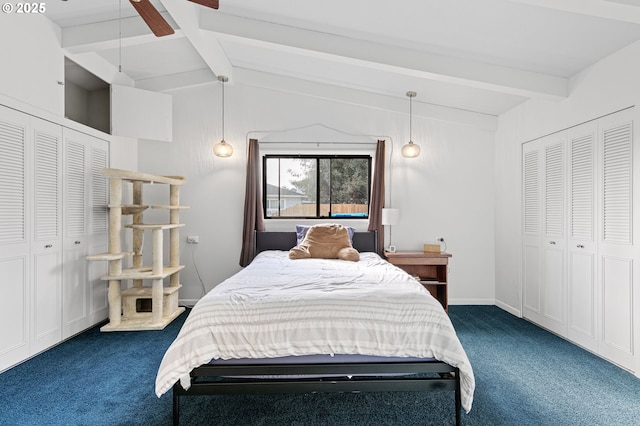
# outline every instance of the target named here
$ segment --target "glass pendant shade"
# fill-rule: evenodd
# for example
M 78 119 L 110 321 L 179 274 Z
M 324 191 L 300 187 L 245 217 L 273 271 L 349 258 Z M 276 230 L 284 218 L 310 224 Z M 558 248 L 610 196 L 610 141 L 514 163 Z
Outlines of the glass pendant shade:
M 231 145 L 227 143 L 224 139 L 225 112 L 224 91 L 224 83 L 228 82 L 228 77 L 219 74 L 218 79 L 222 85 L 222 134 L 222 140 L 215 145 L 213 149 L 215 155 L 222 158 L 229 157 L 233 154 L 233 149 Z
M 408 141 L 410 142 L 405 145 L 404 145 L 401 152 L 402 152 L 402 156 L 406 158 L 414 158 L 419 156 L 420 152 L 420 147 L 413 142 L 414 141 Z
M 233 153 L 233 149 L 231 145 L 227 143 L 223 140 L 222 140 L 214 146 L 213 151 L 214 149 L 214 154 L 219 157 L 230 157 Z
M 408 158 L 415 158 L 419 156 L 420 152 L 420 147 L 412 141 L 412 98 L 417 96 L 417 93 L 413 91 L 409 91 L 405 94 L 410 100 L 410 139 L 408 143 L 404 145 L 401 152 L 403 157 Z

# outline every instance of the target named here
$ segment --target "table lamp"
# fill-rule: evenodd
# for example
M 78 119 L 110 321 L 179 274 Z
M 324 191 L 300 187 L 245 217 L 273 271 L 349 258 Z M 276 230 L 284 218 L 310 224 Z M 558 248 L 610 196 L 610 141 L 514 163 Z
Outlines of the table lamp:
M 396 252 L 396 247 L 392 243 L 392 233 L 391 229 L 392 225 L 395 225 L 399 223 L 399 209 L 393 208 L 382 208 L 381 217 L 381 224 L 389 227 L 389 246 L 385 249 L 389 252 Z

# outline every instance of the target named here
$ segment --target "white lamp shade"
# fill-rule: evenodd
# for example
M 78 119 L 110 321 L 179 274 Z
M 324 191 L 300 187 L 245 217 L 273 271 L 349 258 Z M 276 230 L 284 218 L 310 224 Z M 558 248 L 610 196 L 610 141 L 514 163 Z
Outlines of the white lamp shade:
M 395 225 L 399 223 L 399 209 L 393 208 L 383 208 L 381 216 L 381 225 Z

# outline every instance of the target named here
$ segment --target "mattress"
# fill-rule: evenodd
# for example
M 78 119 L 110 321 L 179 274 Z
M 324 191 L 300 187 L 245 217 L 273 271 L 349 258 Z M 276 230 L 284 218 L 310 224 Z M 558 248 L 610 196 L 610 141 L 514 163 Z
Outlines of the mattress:
M 278 358 L 290 356 L 323 355 L 340 359 L 345 355 L 359 355 L 392 358 L 433 358 L 460 369 L 462 405 L 467 412 L 471 409 L 475 384 L 472 368 L 449 319 L 439 302 L 412 277 L 373 253 L 362 253 L 359 262 L 321 259 L 289 260 L 286 251 L 267 251 L 259 254 L 250 265 L 214 288 L 195 305 L 174 342 L 165 353 L 156 378 L 156 395 L 161 396 L 179 380 L 185 389 L 190 388 L 190 370 L 213 360 Z

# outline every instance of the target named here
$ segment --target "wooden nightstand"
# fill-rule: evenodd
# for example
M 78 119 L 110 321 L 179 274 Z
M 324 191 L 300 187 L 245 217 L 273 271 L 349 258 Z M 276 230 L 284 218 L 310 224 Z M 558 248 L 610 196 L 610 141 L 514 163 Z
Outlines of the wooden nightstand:
M 384 255 L 390 263 L 394 264 L 413 276 L 419 277 L 421 283 L 442 305 L 447 312 L 448 310 L 448 283 L 447 278 L 448 260 L 453 255 L 446 253 L 434 253 L 418 251 L 398 251 L 394 253 L 384 251 Z

